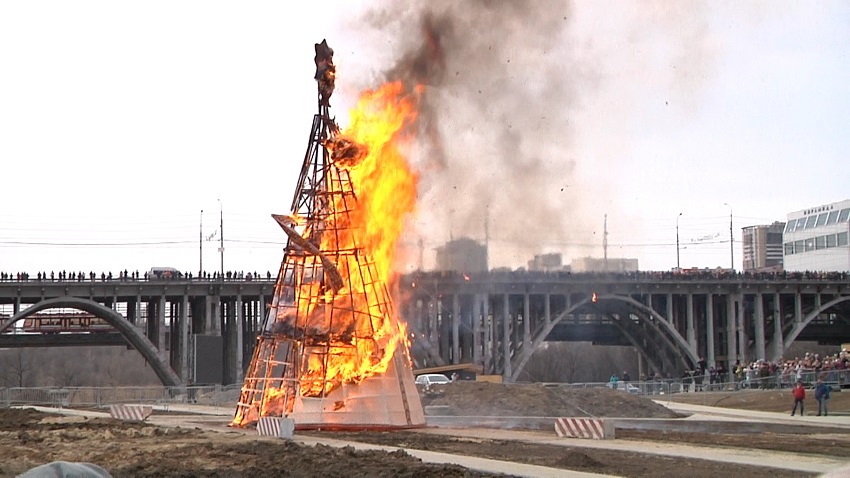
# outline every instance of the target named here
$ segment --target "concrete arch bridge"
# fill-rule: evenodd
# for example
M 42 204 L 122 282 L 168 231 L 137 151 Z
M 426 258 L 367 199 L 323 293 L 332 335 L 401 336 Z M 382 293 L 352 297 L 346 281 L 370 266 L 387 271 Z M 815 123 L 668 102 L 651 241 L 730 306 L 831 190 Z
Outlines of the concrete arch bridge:
M 0 348 L 109 345 L 123 345 L 133 348 L 144 357 L 163 384 L 169 386 L 188 384 L 232 384 L 241 382 L 274 287 L 274 281 L 268 278 L 214 280 L 181 278 L 177 279 L 125 280 L 32 280 L 0 281 Z M 21 333 L 21 324 L 45 311 L 82 311 L 108 323 L 113 330 L 89 331 L 85 329 L 48 333 Z
M 839 277 L 775 276 L 752 277 L 743 275 L 686 277 L 663 273 L 607 274 L 513 273 L 472 275 L 425 273 L 405 277 L 404 289 L 411 299 L 402 311 L 413 333 L 412 352 L 418 366 L 472 363 L 481 365 L 486 373 L 500 375 L 509 382 L 518 380 L 535 351 L 548 341 L 588 341 L 600 345 L 626 345 L 636 348 L 648 371 L 676 377 L 696 368 L 700 359 L 731 369 L 736 362 L 780 358 L 794 340 L 817 341 L 824 344 L 850 343 L 850 282 Z

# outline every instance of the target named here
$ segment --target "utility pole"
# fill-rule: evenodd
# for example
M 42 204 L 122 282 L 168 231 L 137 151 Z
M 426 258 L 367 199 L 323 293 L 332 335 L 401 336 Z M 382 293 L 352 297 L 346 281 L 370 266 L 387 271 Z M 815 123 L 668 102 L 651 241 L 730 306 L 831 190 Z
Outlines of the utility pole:
M 730 234 L 730 250 L 731 270 L 733 271 L 735 270 L 734 263 L 734 247 L 733 224 L 733 217 L 732 206 L 727 203 L 723 203 L 730 208 L 730 224 L 729 228 Z
M 221 279 L 224 280 L 224 245 L 223 222 L 223 207 L 219 198 L 218 200 L 220 207 L 220 246 L 219 250 L 221 259 Z
M 676 257 L 677 263 L 676 261 L 677 266 L 676 266 L 678 271 L 681 271 L 680 266 L 680 257 L 679 226 L 679 218 L 684 214 L 680 212 L 677 217 L 676 222 Z
M 203 277 L 203 208 L 200 212 L 199 240 L 199 278 Z

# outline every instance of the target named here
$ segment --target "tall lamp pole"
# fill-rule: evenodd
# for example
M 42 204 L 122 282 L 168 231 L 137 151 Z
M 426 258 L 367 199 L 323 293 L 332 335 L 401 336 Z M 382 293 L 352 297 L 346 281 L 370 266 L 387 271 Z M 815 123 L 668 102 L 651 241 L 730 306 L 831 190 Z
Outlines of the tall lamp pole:
M 220 246 L 219 250 L 221 259 L 221 278 L 223 281 L 224 275 L 224 245 L 223 222 L 223 207 L 219 198 L 218 200 L 220 207 Z
M 199 238 L 199 278 L 203 276 L 203 208 L 200 212 Z
M 730 210 L 730 224 L 729 228 L 730 232 L 730 250 L 731 270 L 733 271 L 735 270 L 734 263 L 734 248 L 733 225 L 733 218 L 732 207 L 729 203 L 724 203 L 724 205 L 728 206 Z
M 677 217 L 676 222 L 676 248 L 677 270 L 680 270 L 680 260 L 679 237 L 679 218 L 684 214 L 680 212 Z

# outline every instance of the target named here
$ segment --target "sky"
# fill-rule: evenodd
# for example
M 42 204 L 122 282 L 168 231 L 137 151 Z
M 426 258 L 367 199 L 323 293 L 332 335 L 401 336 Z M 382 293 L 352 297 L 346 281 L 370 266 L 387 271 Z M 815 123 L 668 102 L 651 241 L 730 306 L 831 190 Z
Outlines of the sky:
M 421 267 L 432 267 L 435 248 L 455 237 L 489 240 L 491 267 L 521 267 L 537 253 L 562 253 L 565 259 L 601 255 L 606 217 L 608 256 L 637 258 L 643 271 L 675 268 L 678 236 L 681 267 L 729 267 L 731 216 L 735 268 L 742 267 L 741 227 L 785 220 L 787 213 L 847 199 L 850 110 L 850 5 L 846 2 L 493 2 L 470 0 L 463 2 L 360 2 L 320 1 L 289 6 L 283 2 L 0 2 L 0 271 L 145 271 L 156 265 L 190 271 L 219 271 L 223 222 L 225 270 L 264 272 L 278 269 L 286 237 L 269 215 L 288 213 L 316 105 L 313 44 L 325 38 L 334 49 L 338 80 L 331 107 L 342 128 L 360 92 L 392 78 L 426 85 L 421 144 L 410 155 L 420 178 L 418 206 L 402 240 L 399 270 L 409 270 Z

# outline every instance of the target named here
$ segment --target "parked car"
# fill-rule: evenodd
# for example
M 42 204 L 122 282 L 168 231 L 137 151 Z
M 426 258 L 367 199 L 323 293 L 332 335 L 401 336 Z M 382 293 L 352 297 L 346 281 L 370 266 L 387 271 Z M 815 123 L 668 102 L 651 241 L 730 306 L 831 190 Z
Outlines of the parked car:
M 423 374 L 416 377 L 415 382 L 418 385 L 423 385 L 427 386 L 435 384 L 443 384 L 451 382 L 445 375 L 439 374 Z
M 608 384 L 610 388 L 617 390 L 625 391 L 632 394 L 639 394 L 641 389 L 629 383 L 621 381 L 619 381 L 615 383 L 610 383 Z

